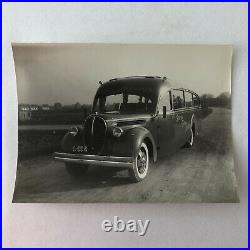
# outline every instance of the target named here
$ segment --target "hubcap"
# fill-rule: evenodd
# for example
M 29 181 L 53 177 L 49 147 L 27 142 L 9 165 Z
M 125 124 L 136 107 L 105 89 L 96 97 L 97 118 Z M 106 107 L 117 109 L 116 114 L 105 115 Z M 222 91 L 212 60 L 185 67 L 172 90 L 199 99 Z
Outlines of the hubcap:
M 142 174 L 145 172 L 147 165 L 147 156 L 145 152 L 141 149 L 140 149 L 137 159 L 137 165 L 138 171 L 141 175 Z

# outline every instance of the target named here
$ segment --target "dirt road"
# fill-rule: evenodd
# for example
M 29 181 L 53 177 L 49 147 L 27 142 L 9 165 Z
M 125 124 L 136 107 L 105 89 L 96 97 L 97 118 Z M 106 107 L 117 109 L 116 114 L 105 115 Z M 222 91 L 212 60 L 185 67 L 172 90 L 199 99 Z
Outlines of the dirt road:
M 19 162 L 17 174 L 16 187 L 13 202 L 106 202 L 176 202 L 180 203 L 185 202 L 238 202 L 231 145 L 231 110 L 221 108 L 214 108 L 212 113 L 202 121 L 202 131 L 197 139 L 193 148 L 183 148 L 173 155 L 164 159 L 160 159 L 157 164 L 152 166 L 150 175 L 143 182 L 137 183 L 131 183 L 128 177 L 126 170 L 117 172 L 117 170 L 94 167 L 90 169 L 87 175 L 78 180 L 72 179 L 65 170 L 63 163 L 53 161 L 52 156 L 43 156 Z

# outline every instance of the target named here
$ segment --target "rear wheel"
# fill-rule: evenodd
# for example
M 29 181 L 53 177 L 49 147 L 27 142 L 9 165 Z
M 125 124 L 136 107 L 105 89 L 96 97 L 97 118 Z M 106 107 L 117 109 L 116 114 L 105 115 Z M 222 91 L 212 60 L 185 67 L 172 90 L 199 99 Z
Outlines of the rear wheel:
M 138 153 L 134 160 L 132 169 L 129 169 L 129 173 L 131 178 L 134 182 L 139 182 L 146 178 L 147 175 L 149 170 L 149 155 L 147 145 L 144 143 L 141 144 L 141 145 Z
M 88 169 L 88 166 L 84 166 L 70 163 L 65 163 L 65 167 L 67 172 L 72 176 L 78 178 L 76 177 L 80 177 L 84 175 Z

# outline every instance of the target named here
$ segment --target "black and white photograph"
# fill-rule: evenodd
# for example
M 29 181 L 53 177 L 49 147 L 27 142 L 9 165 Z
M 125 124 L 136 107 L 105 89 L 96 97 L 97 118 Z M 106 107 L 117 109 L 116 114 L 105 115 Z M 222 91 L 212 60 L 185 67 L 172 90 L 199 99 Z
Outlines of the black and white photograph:
M 237 187 L 233 163 L 231 139 L 231 72 L 232 46 L 180 45 L 111 44 L 13 44 L 13 50 L 17 80 L 18 102 L 18 157 L 16 182 L 13 202 L 190 202 L 238 202 Z
M 2 222 L 2 243 L 5 248 L 112 248 L 243 248 L 248 246 L 248 50 L 248 3 L 238 2 L 32 2 L 3 2 L 2 7 Z
M 96 202 L 153 202 L 190 203 L 239 202 L 232 153 L 231 120 L 231 65 L 233 50 L 231 45 L 217 45 L 110 44 L 12 44 L 17 81 L 18 107 L 18 155 L 16 181 L 13 201 L 18 203 L 35 202 L 91 203 Z

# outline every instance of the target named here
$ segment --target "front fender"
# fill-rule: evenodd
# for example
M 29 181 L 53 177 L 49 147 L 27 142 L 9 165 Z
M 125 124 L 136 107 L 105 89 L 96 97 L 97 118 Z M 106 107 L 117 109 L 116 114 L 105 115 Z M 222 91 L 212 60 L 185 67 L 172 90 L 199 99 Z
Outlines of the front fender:
M 100 155 L 124 156 L 135 157 L 138 153 L 141 144 L 144 140 L 148 147 L 150 153 L 155 163 L 157 159 L 157 150 L 155 142 L 153 137 L 149 130 L 143 127 L 136 127 L 127 130 L 126 129 L 124 133 L 120 138 L 116 138 L 111 135 L 107 135 L 103 149 Z M 66 153 L 75 153 L 74 150 L 77 146 L 82 147 L 84 143 L 83 129 L 79 128 L 79 132 L 75 137 L 69 132 L 66 133 L 62 140 L 61 145 L 62 151 Z
M 73 148 L 77 146 L 82 146 L 84 144 L 83 139 L 83 129 L 78 127 L 78 131 L 79 131 L 76 136 L 72 135 L 69 131 L 65 134 L 62 140 L 61 145 L 62 151 L 66 153 L 74 153 Z
M 136 127 L 131 129 L 127 130 L 121 138 L 115 138 L 113 142 L 113 151 L 114 155 L 129 156 L 135 157 L 137 155 L 140 148 L 141 143 L 144 142 L 148 145 L 149 152 L 153 158 L 153 161 L 156 162 L 157 158 L 157 149 L 154 138 L 153 137 L 149 130 L 143 127 Z

